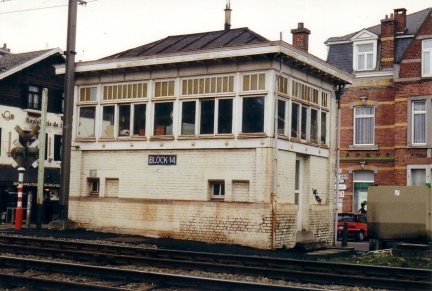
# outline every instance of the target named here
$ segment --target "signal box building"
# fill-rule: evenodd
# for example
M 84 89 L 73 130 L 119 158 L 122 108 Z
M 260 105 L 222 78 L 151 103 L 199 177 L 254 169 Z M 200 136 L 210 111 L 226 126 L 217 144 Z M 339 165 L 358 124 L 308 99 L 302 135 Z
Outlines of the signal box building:
M 309 31 L 301 26 L 293 30 L 296 47 L 282 41 L 271 41 L 245 28 L 172 36 L 95 61 L 76 63 L 74 116 L 70 179 L 69 218 L 87 229 L 151 235 L 213 243 L 237 244 L 265 249 L 294 246 L 296 241 L 305 238 L 331 243 L 334 235 L 334 190 L 336 115 L 335 86 L 351 82 L 351 75 L 306 52 Z M 57 66 L 57 73 L 63 74 L 66 68 Z
M 17 203 L 18 167 L 25 167 L 23 189 L 23 206 L 27 207 L 27 193 L 33 193 L 33 202 L 36 203 L 38 175 L 37 161 L 39 132 L 33 130 L 37 126 L 41 126 L 41 114 L 42 92 L 44 88 L 48 88 L 48 99 L 46 125 L 46 147 L 44 164 L 45 168 L 44 175 L 44 190 L 47 195 L 49 194 L 53 204 L 58 203 L 58 196 L 60 184 L 60 170 L 61 156 L 64 78 L 55 74 L 54 65 L 66 63 L 62 52 L 59 48 L 14 54 L 4 46 L 0 51 L 0 212 L 7 215 L 1 215 L 2 222 L 12 223 L 13 214 Z M 21 155 L 14 155 L 14 149 L 26 147 L 33 149 L 26 159 Z M 30 136 L 30 131 L 35 134 Z
M 341 112 L 341 176 L 348 188 L 342 191 L 339 210 L 346 211 L 358 211 L 361 203 L 367 200 L 368 187 L 372 185 L 397 186 L 418 186 L 431 185 L 432 167 L 432 7 L 407 15 L 406 9 L 395 9 L 392 14 L 384 17 L 380 24 L 340 37 L 332 37 L 326 42 L 329 47 L 328 58 L 329 62 L 355 75 L 352 85 L 347 86 L 342 99 Z

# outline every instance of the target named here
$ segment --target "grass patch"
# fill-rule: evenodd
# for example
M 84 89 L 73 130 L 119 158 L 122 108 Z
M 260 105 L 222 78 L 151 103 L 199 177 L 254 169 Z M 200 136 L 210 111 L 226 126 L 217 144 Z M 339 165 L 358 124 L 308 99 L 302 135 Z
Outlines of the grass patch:
M 376 251 L 372 252 L 368 252 L 361 255 L 355 255 L 347 257 L 338 257 L 330 259 L 330 262 L 371 265 L 390 267 L 418 268 L 423 269 L 432 269 L 432 258 L 424 257 L 405 257 L 395 256 L 390 248 L 385 250 Z

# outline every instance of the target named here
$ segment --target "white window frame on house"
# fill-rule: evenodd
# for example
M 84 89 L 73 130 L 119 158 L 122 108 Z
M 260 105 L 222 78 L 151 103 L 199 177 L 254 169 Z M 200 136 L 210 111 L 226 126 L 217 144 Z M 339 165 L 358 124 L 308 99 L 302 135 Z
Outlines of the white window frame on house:
M 78 109 L 78 119 L 77 134 L 77 138 L 80 139 L 84 139 L 88 138 L 95 139 L 96 133 L 97 108 L 97 106 L 95 105 L 91 105 L 87 106 L 79 106 Z M 93 108 L 94 110 L 94 115 L 92 116 L 92 120 L 93 120 L 92 124 L 88 124 L 88 122 L 84 122 L 85 117 L 82 112 L 84 109 L 88 109 L 89 108 Z M 85 130 L 85 134 L 83 131 L 84 129 L 88 129 L 92 130 L 90 131 Z
M 408 165 L 407 168 L 407 186 L 430 186 L 432 182 L 432 164 L 428 164 L 430 165 Z M 422 174 L 423 170 L 424 172 L 424 177 Z M 418 176 L 421 175 L 423 176 Z
M 225 191 L 226 189 L 224 180 L 210 180 L 208 181 L 209 189 L 209 194 L 211 199 L 225 199 Z
M 353 142 L 354 146 L 370 146 L 375 144 L 375 106 L 355 106 L 354 111 Z M 366 113 L 358 112 L 361 109 L 372 109 L 373 111 L 372 113 L 364 112 Z M 369 122 L 371 124 L 365 124 Z
M 191 135 L 195 136 L 202 135 L 210 135 L 214 136 L 219 135 L 233 135 L 233 114 L 234 98 L 203 98 L 201 99 L 190 99 L 182 100 L 181 104 L 180 125 L 180 136 L 186 136 Z M 222 127 L 223 118 L 221 118 L 224 114 L 228 112 L 227 108 L 221 106 L 222 102 L 230 101 L 231 102 L 229 119 L 231 119 L 227 127 Z M 203 104 L 208 102 L 213 102 L 213 110 L 212 114 L 206 114 L 203 110 Z M 193 108 L 191 113 L 193 117 L 185 118 L 185 103 L 193 104 Z M 203 124 L 205 116 L 211 116 L 213 120 L 209 122 L 213 125 L 205 130 Z M 187 119 L 188 123 L 183 119 Z
M 42 90 L 40 86 L 33 85 L 29 85 L 28 87 L 27 102 L 27 108 L 33 110 L 41 110 L 42 96 Z
M 408 147 L 429 148 L 432 146 L 432 129 L 430 126 L 432 123 L 432 95 L 428 96 L 422 96 L 408 97 L 408 117 L 407 119 L 408 123 L 407 132 L 408 139 L 407 143 Z M 417 106 L 414 104 L 422 105 L 419 103 L 424 103 L 424 106 Z
M 423 40 L 422 41 L 422 77 L 432 77 L 432 39 L 425 39 Z
M 351 40 L 353 43 L 353 70 L 358 72 L 365 71 L 370 71 L 375 69 L 377 65 L 377 44 L 378 36 L 364 29 L 352 37 Z M 365 51 L 362 50 L 368 46 L 371 46 L 371 50 Z M 370 60 L 370 62 L 367 61 Z
M 263 133 L 265 130 L 265 110 L 266 96 L 260 95 L 262 96 L 245 96 L 241 98 L 242 105 L 241 116 L 241 134 L 252 134 Z M 250 110 L 255 107 L 251 106 L 246 106 L 246 99 L 248 103 L 249 102 L 253 102 L 254 99 L 259 101 L 255 104 L 260 105 L 259 100 L 262 100 L 262 107 L 260 108 L 256 106 L 257 110 Z M 250 109 L 247 113 L 245 109 Z

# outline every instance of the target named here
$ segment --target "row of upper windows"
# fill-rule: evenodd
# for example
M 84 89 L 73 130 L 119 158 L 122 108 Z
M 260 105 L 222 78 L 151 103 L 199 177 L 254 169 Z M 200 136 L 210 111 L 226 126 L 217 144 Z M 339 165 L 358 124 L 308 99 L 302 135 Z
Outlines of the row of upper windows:
M 78 106 L 78 138 L 93 138 L 97 137 L 111 139 L 152 136 L 187 136 L 233 134 L 238 125 L 240 133 L 264 133 L 265 111 L 265 96 L 245 97 L 240 99 L 240 108 L 235 109 L 234 98 L 221 98 L 187 99 L 179 103 L 171 101 L 148 103 L 149 102 L 93 105 Z M 286 137 L 317 144 L 327 144 L 328 127 L 327 127 L 329 115 L 327 111 L 305 104 L 299 103 L 292 100 L 278 99 L 278 134 Z M 237 111 L 240 116 L 236 117 Z
M 353 59 L 353 69 L 356 71 L 368 71 L 376 69 L 377 59 L 377 40 L 373 40 L 369 41 L 354 42 Z M 422 77 L 432 77 L 432 39 L 426 39 L 422 41 Z
M 432 97 L 426 98 L 412 98 L 408 105 L 409 109 L 409 116 L 407 121 L 408 125 L 408 145 L 413 146 L 418 146 L 423 147 L 432 144 L 432 118 L 431 120 L 432 112 Z M 361 146 L 366 146 L 375 145 L 375 114 L 376 108 L 372 106 L 359 106 L 354 108 L 354 131 L 353 138 L 354 145 Z
M 181 82 L 182 86 L 181 93 L 182 96 L 208 95 L 214 95 L 219 93 L 230 94 L 234 94 L 234 76 L 221 76 L 219 77 L 209 77 L 182 79 Z M 281 76 L 279 83 L 278 92 L 295 98 L 328 108 L 330 91 L 325 91 L 294 79 Z M 149 97 L 148 88 L 149 81 L 144 81 L 140 82 L 136 82 L 113 84 L 102 84 L 102 102 L 107 101 L 116 101 L 136 99 Z M 243 74 L 242 92 L 257 91 L 262 91 L 266 90 L 266 76 L 263 72 L 256 74 Z M 154 97 L 175 97 L 175 80 L 166 80 L 164 81 L 154 81 Z M 98 100 L 97 86 L 85 86 L 79 88 L 79 102 L 93 102 Z M 289 85 L 291 81 L 291 94 L 289 94 Z

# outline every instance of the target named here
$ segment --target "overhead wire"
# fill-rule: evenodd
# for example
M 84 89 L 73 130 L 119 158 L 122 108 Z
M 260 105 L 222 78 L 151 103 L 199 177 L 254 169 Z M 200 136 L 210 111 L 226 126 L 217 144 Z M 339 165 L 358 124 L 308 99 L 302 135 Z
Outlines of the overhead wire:
M 65 4 L 63 5 L 50 6 L 46 7 L 32 8 L 20 10 L 4 12 L 0 12 L 0 14 L 10 14 L 14 13 L 25 12 L 39 10 L 49 9 L 63 7 L 67 7 L 68 5 L 69 4 Z M 96 0 L 88 0 L 87 3 L 92 2 L 98 1 Z M 2 0 L 0 3 L 2 2 L 9 1 L 13 1 L 11 0 Z

